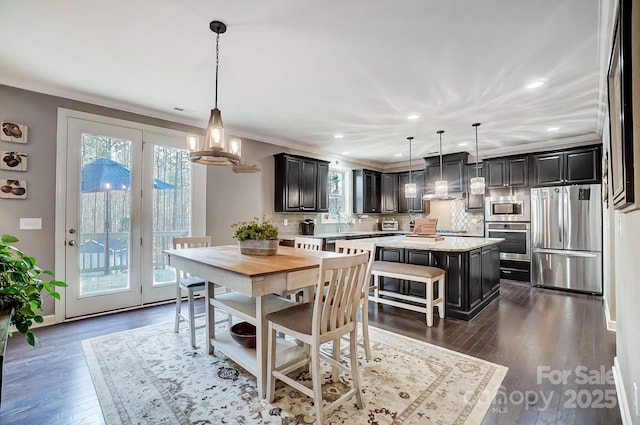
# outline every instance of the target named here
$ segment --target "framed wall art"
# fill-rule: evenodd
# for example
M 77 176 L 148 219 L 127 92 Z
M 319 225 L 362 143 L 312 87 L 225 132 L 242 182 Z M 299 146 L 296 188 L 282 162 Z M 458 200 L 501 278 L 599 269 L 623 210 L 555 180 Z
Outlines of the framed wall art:
M 27 171 L 27 154 L 21 152 L 5 151 L 0 151 L 0 170 L 25 171 Z
M 0 131 L 0 140 L 9 142 L 22 143 L 27 143 L 28 128 L 26 125 L 7 121 L 0 123 L 1 130 Z
M 612 189 L 610 194 L 610 201 L 615 209 L 624 209 L 635 202 L 634 189 L 634 173 L 633 130 L 632 73 L 632 52 L 631 45 L 632 37 L 631 0 L 620 0 L 608 75 L 608 96 L 610 127 L 610 152 L 609 165 Z
M 27 199 L 27 181 L 6 179 L 7 180 L 0 180 L 0 198 L 11 199 Z

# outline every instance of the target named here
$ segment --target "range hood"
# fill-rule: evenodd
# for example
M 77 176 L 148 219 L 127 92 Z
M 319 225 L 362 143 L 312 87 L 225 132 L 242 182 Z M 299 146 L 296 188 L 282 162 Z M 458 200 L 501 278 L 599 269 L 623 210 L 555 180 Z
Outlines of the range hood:
M 446 195 L 426 194 L 422 196 L 423 201 L 424 200 L 447 200 L 462 199 L 466 196 L 464 196 L 464 192 L 452 192 L 454 193 L 449 193 Z

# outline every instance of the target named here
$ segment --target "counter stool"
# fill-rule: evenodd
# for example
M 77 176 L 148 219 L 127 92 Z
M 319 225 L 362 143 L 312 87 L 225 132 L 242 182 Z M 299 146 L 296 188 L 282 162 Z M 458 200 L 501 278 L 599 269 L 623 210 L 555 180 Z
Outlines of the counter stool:
M 419 312 L 426 313 L 426 320 L 428 328 L 433 325 L 433 307 L 437 306 L 440 319 L 445 317 L 445 271 L 435 267 L 401 263 L 386 261 L 374 261 L 371 274 L 374 278 L 374 295 L 373 300 L 377 303 L 386 304 Z M 401 294 L 396 292 L 380 290 L 379 281 L 379 277 L 386 277 L 411 281 L 424 283 L 426 285 L 425 292 L 425 298 Z M 381 295 L 392 297 L 396 299 L 425 305 L 425 307 L 417 306 L 405 302 L 392 300 L 385 298 L 380 298 Z M 434 293 L 433 289 L 434 283 L 438 283 L 438 297 L 434 299 Z

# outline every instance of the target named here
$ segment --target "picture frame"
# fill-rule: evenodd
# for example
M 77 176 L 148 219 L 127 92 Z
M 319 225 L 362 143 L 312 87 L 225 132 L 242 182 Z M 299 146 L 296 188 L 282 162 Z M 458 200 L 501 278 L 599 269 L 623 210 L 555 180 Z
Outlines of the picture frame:
M 3 121 L 0 125 L 0 140 L 8 142 L 19 143 L 27 143 L 28 132 L 28 128 L 26 125 L 8 121 Z
M 609 196 L 613 208 L 618 210 L 625 209 L 635 202 L 634 189 L 635 178 L 634 173 L 632 84 L 632 52 L 631 45 L 632 37 L 631 0 L 620 0 L 617 17 L 607 79 L 609 112 L 610 140 L 610 152 L 609 165 L 611 181 L 611 192 Z
M 27 171 L 28 165 L 27 161 L 28 159 L 28 155 L 22 152 L 8 151 L 0 151 L 0 170 L 21 171 Z
M 27 182 L 22 180 L 2 179 L 0 182 L 0 198 L 9 199 L 27 199 Z

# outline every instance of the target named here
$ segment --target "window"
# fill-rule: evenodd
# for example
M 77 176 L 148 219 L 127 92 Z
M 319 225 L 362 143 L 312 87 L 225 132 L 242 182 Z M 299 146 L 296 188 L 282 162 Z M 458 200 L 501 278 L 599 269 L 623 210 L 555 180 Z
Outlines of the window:
M 350 207 L 349 198 L 350 192 L 349 187 L 350 175 L 349 170 L 333 168 L 329 168 L 328 188 L 329 198 L 329 212 L 321 215 L 321 223 L 338 223 L 341 215 L 342 215 L 343 219 L 345 215 L 350 213 L 351 208 Z

